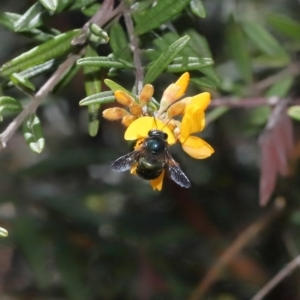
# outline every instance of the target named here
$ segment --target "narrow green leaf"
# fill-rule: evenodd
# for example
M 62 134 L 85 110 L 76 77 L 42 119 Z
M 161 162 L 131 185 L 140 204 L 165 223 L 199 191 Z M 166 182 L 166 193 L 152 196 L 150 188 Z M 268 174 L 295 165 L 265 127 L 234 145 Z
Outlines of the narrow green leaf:
M 101 84 L 100 80 L 101 76 L 101 68 L 92 66 L 84 66 L 84 78 L 86 95 L 89 96 L 100 93 L 101 91 Z M 98 132 L 99 124 L 99 116 L 100 104 L 94 104 L 96 103 L 88 105 L 89 127 L 89 134 L 92 136 L 96 136 Z M 89 45 L 86 50 L 85 56 L 92 57 L 97 57 L 98 55 L 96 51 Z
M 66 2 L 70 2 L 70 6 L 69 4 L 65 7 L 69 10 L 73 10 L 82 9 L 83 7 L 87 7 L 91 5 L 96 2 L 98 1 L 96 0 L 75 0 L 77 1 L 71 0 L 63 0 Z M 64 1 L 60 1 L 58 2 L 62 2 Z
M 58 82 L 53 90 L 54 94 L 55 93 L 61 90 L 71 81 L 81 68 L 81 67 L 75 64 L 74 64 L 66 71 L 64 75 L 59 82 Z
M 122 59 L 126 61 L 131 61 L 132 59 L 132 55 L 130 49 L 128 45 L 128 41 L 125 33 L 122 27 L 119 23 L 113 23 L 113 24 L 110 29 L 110 46 L 113 52 L 114 56 L 114 57 Z
M 6 110 L 16 112 L 18 112 L 22 110 L 22 106 L 21 103 L 14 98 L 7 96 L 1 96 L 0 99 L 0 111 Z
M 35 90 L 35 86 L 29 81 L 29 79 L 24 77 L 17 73 L 13 73 L 10 77 L 11 82 L 17 87 L 21 90 L 25 92 L 29 91 L 27 90 L 33 91 Z
M 252 80 L 252 72 L 251 61 L 247 49 L 245 45 L 246 41 L 240 28 L 239 24 L 236 23 L 233 16 L 230 16 L 227 28 L 227 35 L 229 50 L 239 72 L 244 80 L 249 84 Z
M 201 0 L 191 0 L 190 5 L 192 12 L 197 16 L 201 18 L 205 18 L 206 16 L 206 10 Z
M 206 38 L 202 35 L 201 35 L 193 29 L 189 29 L 185 31 L 186 36 L 187 35 L 190 36 L 190 40 L 188 44 L 188 46 L 192 48 L 199 56 L 208 57 L 212 57 L 212 54 L 210 50 L 209 45 Z
M 44 31 L 40 30 L 42 29 L 33 28 L 29 30 L 24 32 L 18 32 L 21 34 L 28 37 L 32 38 L 37 41 L 44 42 L 54 37 L 54 33 L 50 30 L 46 30 L 43 28 Z M 14 31 L 15 31 L 15 23 L 20 19 L 21 15 L 13 13 L 5 12 L 4 13 L 0 13 L 0 24 L 9 30 Z
M 191 31 L 193 30 L 189 30 L 185 32 L 187 36 L 190 36 L 190 39 L 188 43 L 178 54 L 179 54 L 185 57 L 191 56 L 198 57 L 212 57 L 211 53 L 209 49 L 208 44 L 204 37 L 202 37 L 198 34 Z M 160 38 L 154 40 L 154 44 L 162 51 L 165 51 L 170 44 L 176 41 L 180 36 L 173 32 L 169 32 Z M 214 81 L 217 86 L 220 81 L 212 66 L 199 69 L 199 71 Z M 153 56 L 154 58 L 157 54 L 155 52 Z
M 189 4 L 190 0 L 166 0 L 162 1 L 157 1 L 156 5 L 150 9 L 145 10 L 145 12 L 141 19 L 140 16 L 137 21 L 137 25 L 135 28 L 135 33 L 139 35 L 147 32 L 158 27 L 164 23 L 170 20 L 177 15 Z
M 288 37 L 298 40 L 300 39 L 300 22 L 299 22 L 288 17 L 284 15 L 274 13 L 270 13 L 267 18 L 267 22 L 275 29 L 279 32 Z
M 33 28 L 40 27 L 38 26 L 42 25 L 43 20 L 42 19 L 44 15 L 49 13 L 45 10 L 45 8 L 39 3 L 41 2 L 37 2 L 31 6 L 14 24 L 14 28 L 16 32 L 27 31 Z
M 1 115 L 3 111 L 18 112 L 19 112 L 22 110 L 22 106 L 20 102 L 13 98 L 8 96 L 3 96 L 1 97 L 0 98 L 0 121 L 4 120 L 3 119 L 2 115 Z
M 277 97 L 282 98 L 286 97 L 289 92 L 292 85 L 295 79 L 294 76 L 290 75 L 285 78 L 284 79 L 277 82 L 267 91 L 265 96 L 268 97 L 276 96 Z
M 209 88 L 215 89 L 217 87 L 214 81 L 207 77 L 196 78 L 194 77 L 190 79 L 190 83 L 191 82 L 195 84 L 200 87 Z
M 264 54 L 258 56 L 253 59 L 253 66 L 256 68 L 278 68 L 286 66 L 288 62 L 286 57 L 282 56 L 271 56 Z
M 79 103 L 80 106 L 84 106 L 94 104 L 100 104 L 114 102 L 115 100 L 114 93 L 111 91 L 108 91 L 104 92 L 100 92 L 100 93 L 89 96 L 81 100 Z
M 73 30 L 66 33 L 61 34 L 46 42 L 34 48 L 29 51 L 24 53 L 8 62 L 3 65 L 0 69 L 0 76 L 9 76 L 14 73 L 18 73 L 24 70 L 43 63 L 52 59 L 65 55 L 74 49 L 74 47 L 71 43 L 74 37 L 80 33 L 80 30 Z
M 252 21 L 242 21 L 241 25 L 244 31 L 247 35 L 258 48 L 266 54 L 273 56 L 282 56 L 287 57 L 287 61 L 288 60 L 288 56 L 284 49 L 279 43 L 263 26 L 256 22 Z
M 101 4 L 99 3 L 93 3 L 93 4 L 81 8 L 82 13 L 86 16 L 91 17 L 98 11 L 101 6 Z
M 16 30 L 15 29 L 15 23 L 20 17 L 20 15 L 18 14 L 7 12 L 4 12 L 0 13 L 0 24 L 6 28 L 12 31 Z
M 190 38 L 187 36 L 183 36 L 168 47 L 153 64 L 149 69 L 146 74 L 144 81 L 144 84 L 150 83 L 154 81 L 168 66 L 172 61 L 180 50 L 183 49 L 188 42 Z
M 58 5 L 58 0 L 39 0 L 40 3 L 48 10 L 52 12 L 56 10 Z
M 205 67 L 209 66 L 213 64 L 213 60 L 210 58 L 187 57 L 186 57 L 176 57 L 178 58 L 174 58 L 173 62 L 169 65 L 168 66 L 166 70 L 168 72 L 182 72 L 194 70 L 198 70 Z
M 52 69 L 56 67 L 61 61 L 61 59 L 52 59 L 44 63 L 34 66 L 19 73 L 18 74 L 24 78 L 31 78 L 36 76 L 44 72 Z
M 24 121 L 23 126 L 23 131 L 24 137 L 27 143 L 31 150 L 37 153 L 41 153 L 44 148 L 45 144 L 45 140 L 43 136 L 42 130 L 39 118 L 34 114 L 32 114 Z
M 300 106 L 298 105 L 294 105 L 296 106 L 292 106 L 288 108 L 287 112 L 290 117 L 298 121 L 300 121 Z
M 77 62 L 78 65 L 87 66 L 99 67 L 110 68 L 133 68 L 133 65 L 130 64 L 126 62 L 117 61 L 115 60 L 111 57 L 102 56 L 99 56 L 95 57 L 87 57 L 79 59 Z

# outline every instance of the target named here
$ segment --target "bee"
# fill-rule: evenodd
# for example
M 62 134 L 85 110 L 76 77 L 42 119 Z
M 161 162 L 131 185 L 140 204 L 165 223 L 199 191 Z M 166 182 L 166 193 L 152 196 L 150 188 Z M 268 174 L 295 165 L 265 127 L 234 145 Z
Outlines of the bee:
M 149 130 L 147 139 L 145 138 L 139 148 L 117 159 L 111 166 L 112 170 L 119 172 L 123 172 L 129 170 L 133 164 L 137 163 L 136 171 L 137 175 L 146 180 L 152 180 L 158 178 L 164 169 L 169 177 L 180 186 L 188 189 L 191 185 L 190 181 L 181 169 L 179 165 L 172 157 L 168 150 L 168 145 L 167 141 L 168 135 L 164 131 L 158 130 Z

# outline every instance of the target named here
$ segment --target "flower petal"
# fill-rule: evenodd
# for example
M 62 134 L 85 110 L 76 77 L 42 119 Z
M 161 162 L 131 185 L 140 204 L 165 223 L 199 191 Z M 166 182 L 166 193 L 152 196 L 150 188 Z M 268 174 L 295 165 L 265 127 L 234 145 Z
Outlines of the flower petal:
M 176 96 L 176 100 L 183 96 L 184 95 L 187 88 L 189 82 L 190 76 L 188 72 L 185 72 L 184 74 L 180 76 L 180 77 L 175 83 L 176 86 L 180 86 L 180 88 L 177 92 L 175 98 Z
M 160 173 L 159 177 L 153 180 L 150 180 L 150 183 L 154 191 L 155 190 L 161 191 L 163 183 L 163 181 L 165 170 L 163 170 L 161 174 Z
M 174 144 L 176 141 L 174 136 L 170 129 L 161 121 L 153 117 L 146 116 L 138 119 L 132 122 L 129 126 L 125 132 L 124 139 L 127 140 L 134 140 L 148 137 L 148 134 L 151 129 L 161 130 L 168 134 L 168 136 L 167 140 L 168 144 Z
M 181 127 L 181 132 L 179 138 L 182 144 L 192 133 L 194 133 L 202 131 L 205 125 L 205 115 L 203 110 L 202 109 L 192 105 L 193 104 L 188 104 L 185 110 L 185 113 L 182 120 Z
M 158 111 L 159 115 L 163 113 L 170 105 L 183 96 L 187 88 L 189 81 L 190 76 L 188 72 L 185 72 L 176 82 L 168 86 L 165 90 L 163 94 L 162 98 L 160 102 L 160 107 Z
M 190 101 L 192 105 L 196 106 L 204 111 L 207 108 L 211 101 L 210 97 L 210 93 L 206 92 L 204 92 L 192 97 L 191 97 Z
M 209 157 L 213 152 L 214 154 L 214 149 L 206 142 L 202 139 L 198 137 L 194 136 L 189 136 L 184 142 L 182 145 L 184 151 L 192 157 L 196 159 L 203 159 Z

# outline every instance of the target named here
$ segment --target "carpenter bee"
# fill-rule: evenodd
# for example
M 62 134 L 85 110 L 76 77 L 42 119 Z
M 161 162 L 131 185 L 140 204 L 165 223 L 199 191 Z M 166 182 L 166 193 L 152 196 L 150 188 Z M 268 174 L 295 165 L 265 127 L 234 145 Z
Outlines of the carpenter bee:
M 168 144 L 167 142 L 168 134 L 160 130 L 149 130 L 147 139 L 145 138 L 139 148 L 117 159 L 111 166 L 112 170 L 119 172 L 123 172 L 129 170 L 134 163 L 137 163 L 136 172 L 142 179 L 151 180 L 158 178 L 164 168 L 170 178 L 182 187 L 189 188 L 191 185 L 190 181 L 181 169 L 178 163 L 173 159 L 168 150 Z

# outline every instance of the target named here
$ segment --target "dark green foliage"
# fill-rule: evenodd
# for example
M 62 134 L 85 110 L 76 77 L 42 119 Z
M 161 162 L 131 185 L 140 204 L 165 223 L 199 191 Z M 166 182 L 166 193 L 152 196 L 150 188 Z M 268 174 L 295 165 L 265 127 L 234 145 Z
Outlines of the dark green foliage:
M 298 1 L 140 0 L 135 1 L 57 0 L 0 1 L 0 77 L 0 149 L 0 248 L 2 289 L 0 299 L 75 300 L 189 299 L 230 300 L 250 299 L 299 252 L 300 199 L 298 161 L 300 155 L 298 142 L 300 113 L 299 86 L 300 5 Z M 114 91 L 127 91 L 138 103 L 138 82 L 154 84 L 154 93 L 148 108 L 156 111 L 165 89 L 187 70 L 191 74 L 190 83 L 184 98 L 203 92 L 211 92 L 212 101 L 206 113 L 206 129 L 199 134 L 213 146 L 215 153 L 209 159 L 195 160 L 185 154 L 181 147 L 171 146 L 169 150 L 192 182 L 192 189 L 182 189 L 166 178 L 161 192 L 153 191 L 148 183 L 129 173 L 113 173 L 109 167 L 115 159 L 133 150 L 135 145 L 124 140 L 125 127 L 118 122 L 109 122 L 100 116 L 104 109 L 122 105 L 115 102 Z M 295 270 L 263 299 L 296 300 L 300 298 L 298 274 Z M 1 226 L 9 231 L 7 238 Z M 290 117 L 294 119 L 294 133 Z

